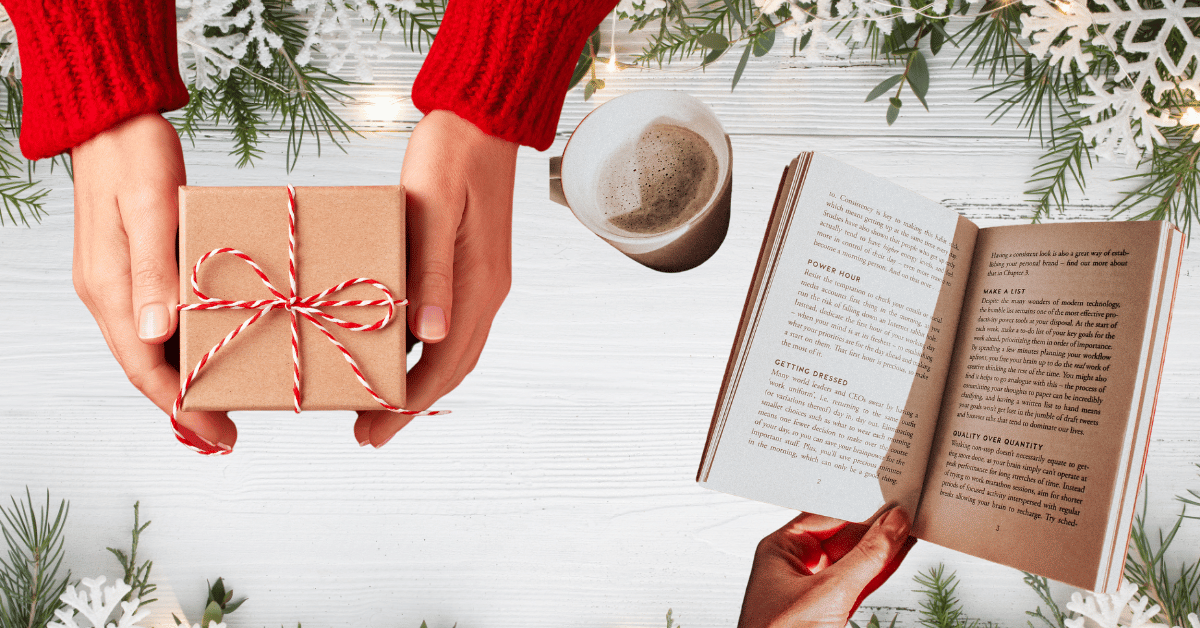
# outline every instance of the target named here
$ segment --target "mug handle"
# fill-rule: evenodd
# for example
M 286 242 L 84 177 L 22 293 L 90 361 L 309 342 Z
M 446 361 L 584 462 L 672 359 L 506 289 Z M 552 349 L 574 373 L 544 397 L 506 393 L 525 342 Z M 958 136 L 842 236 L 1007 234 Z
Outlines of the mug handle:
M 562 156 L 550 156 L 549 165 L 549 199 L 564 206 L 568 206 L 562 184 L 561 177 L 561 168 Z

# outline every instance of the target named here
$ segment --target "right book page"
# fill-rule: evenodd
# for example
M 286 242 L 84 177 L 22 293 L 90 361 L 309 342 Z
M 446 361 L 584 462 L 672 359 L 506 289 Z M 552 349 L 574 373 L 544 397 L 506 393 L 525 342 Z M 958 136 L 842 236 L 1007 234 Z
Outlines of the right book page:
M 1141 458 L 1134 440 L 1147 434 L 1149 418 L 1138 427 L 1143 402 L 1147 374 L 1162 291 L 1169 227 L 1155 221 L 1014 226 L 983 229 L 979 231 L 970 281 L 963 304 L 959 332 L 914 533 L 922 539 L 1088 589 L 1097 589 L 1111 556 L 1125 547 L 1114 548 L 1114 511 L 1126 512 L 1131 458 Z

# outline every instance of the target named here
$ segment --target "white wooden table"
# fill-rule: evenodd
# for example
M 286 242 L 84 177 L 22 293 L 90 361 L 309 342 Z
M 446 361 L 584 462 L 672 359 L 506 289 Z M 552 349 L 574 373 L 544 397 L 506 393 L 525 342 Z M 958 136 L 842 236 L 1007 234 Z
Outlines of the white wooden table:
M 0 229 L 0 496 L 31 490 L 71 500 L 66 559 L 76 577 L 120 573 L 103 546 L 124 546 L 135 500 L 152 524 L 142 542 L 160 590 L 151 625 L 172 627 L 171 612 L 198 622 L 206 580 L 222 576 L 248 602 L 232 617 L 234 626 L 294 625 L 414 628 L 427 619 L 431 627 L 663 626 L 668 607 L 684 627 L 735 624 L 755 543 L 795 513 L 699 489 L 693 479 L 719 384 L 779 173 L 800 150 L 820 150 L 943 202 L 985 225 L 1022 222 L 1029 216 L 1022 194 L 1040 149 L 1009 121 L 992 124 L 985 116 L 992 104 L 976 102 L 969 70 L 948 68 L 948 52 L 934 61 L 929 113 L 910 103 L 892 128 L 884 123 L 885 102 L 861 103 L 868 90 L 893 70 L 865 59 L 810 65 L 789 58 L 783 45 L 773 56 L 752 63 L 734 94 L 728 90 L 736 56 L 705 71 L 599 69 L 609 86 L 586 104 L 579 89 L 569 94 L 555 147 L 545 153 L 521 149 L 516 183 L 513 288 L 473 375 L 437 405 L 455 414 L 416 421 L 379 452 L 357 447 L 350 413 L 238 414 L 238 448 L 231 457 L 202 458 L 176 444 L 166 419 L 127 382 L 70 285 L 71 187 L 61 172 L 51 176 L 50 215 L 39 226 Z M 663 275 L 637 265 L 588 232 L 567 210 L 547 200 L 547 161 L 586 112 L 611 97 L 652 86 L 685 90 L 713 105 L 731 134 L 735 154 L 733 214 L 726 243 L 708 263 L 681 275 Z M 395 182 L 416 111 L 404 100 L 420 59 L 406 54 L 376 73 L 376 86 L 357 88 L 345 113 L 365 135 L 319 158 L 309 154 L 287 175 L 278 134 L 263 144 L 267 158 L 255 168 L 235 169 L 225 134 L 214 132 L 185 147 L 190 183 L 198 185 L 375 184 Z M 1178 510 L 1173 496 L 1200 485 L 1192 463 L 1200 462 L 1200 402 L 1194 384 L 1200 365 L 1198 254 L 1187 253 L 1147 473 L 1152 524 L 1167 524 Z M 865 604 L 859 620 L 875 611 L 905 627 L 916 625 L 914 574 L 943 562 L 966 582 L 957 589 L 969 615 L 1017 627 L 1037 602 L 1019 573 L 927 544 L 918 544 L 898 573 Z M 1064 220 L 1104 220 L 1120 189 L 1105 179 L 1126 172 L 1121 164 L 1101 164 Z M 1182 549 L 1200 538 L 1193 525 L 1176 544 Z

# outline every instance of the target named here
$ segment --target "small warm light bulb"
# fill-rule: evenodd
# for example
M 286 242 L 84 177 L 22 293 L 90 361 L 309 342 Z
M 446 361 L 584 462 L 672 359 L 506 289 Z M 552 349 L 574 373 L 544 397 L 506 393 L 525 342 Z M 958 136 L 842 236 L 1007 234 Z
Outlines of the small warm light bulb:
M 1072 3 L 1068 0 L 1052 0 L 1053 5 L 1061 12 L 1065 14 L 1070 15 L 1074 14 Z
M 607 67 L 610 72 L 616 72 L 619 68 L 615 56 L 610 56 L 610 57 L 607 63 Z

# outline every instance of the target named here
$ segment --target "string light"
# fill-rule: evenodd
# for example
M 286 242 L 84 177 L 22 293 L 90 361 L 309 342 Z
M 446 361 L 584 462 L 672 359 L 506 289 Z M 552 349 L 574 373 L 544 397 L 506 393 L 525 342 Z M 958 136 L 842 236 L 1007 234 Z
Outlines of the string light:
M 610 52 L 609 59 L 607 63 L 608 70 L 611 72 L 615 72 L 620 68 L 617 61 L 616 42 L 616 33 L 617 15 L 614 10 L 612 17 L 610 35 Z

